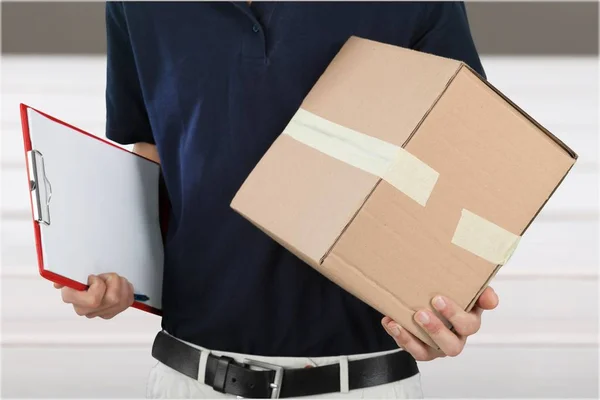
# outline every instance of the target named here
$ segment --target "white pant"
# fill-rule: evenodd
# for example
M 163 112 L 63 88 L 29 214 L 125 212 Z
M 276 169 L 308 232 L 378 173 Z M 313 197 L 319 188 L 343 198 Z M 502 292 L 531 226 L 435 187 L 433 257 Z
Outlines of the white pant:
M 246 358 L 289 368 L 302 368 L 308 365 L 319 366 L 336 363 L 340 363 L 342 371 L 347 368 L 347 361 L 375 356 L 383 353 L 338 357 L 299 358 L 281 357 L 267 357 L 251 356 L 235 353 L 213 351 L 185 342 L 189 345 L 202 351 L 198 380 L 192 379 L 159 362 L 151 370 L 148 380 L 146 398 L 177 398 L 181 399 L 224 398 L 236 398 L 236 396 L 221 393 L 216 391 L 211 387 L 203 383 L 207 357 L 211 353 L 216 356 L 228 356 L 239 362 Z M 347 388 L 341 392 L 305 397 L 306 399 L 315 398 L 399 398 L 403 399 L 412 398 L 423 398 L 421 387 L 420 374 L 401 381 L 391 383 L 363 389 L 348 391 L 348 375 L 341 374 L 340 388 Z

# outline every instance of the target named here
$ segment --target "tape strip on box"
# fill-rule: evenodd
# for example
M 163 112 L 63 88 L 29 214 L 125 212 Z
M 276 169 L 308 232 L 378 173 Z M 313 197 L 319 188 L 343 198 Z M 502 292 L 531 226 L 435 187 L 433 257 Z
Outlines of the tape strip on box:
M 353 130 L 330 121 L 301 108 L 297 112 L 283 132 L 296 140 L 325 154 L 383 179 L 414 200 L 420 205 L 425 206 L 438 179 L 439 173 L 404 149 L 400 147 L 376 138 Z
M 519 243 L 521 237 L 508 231 L 464 208 L 452 239 L 452 243 L 496 265 L 502 265 L 506 264 L 514 252 Z

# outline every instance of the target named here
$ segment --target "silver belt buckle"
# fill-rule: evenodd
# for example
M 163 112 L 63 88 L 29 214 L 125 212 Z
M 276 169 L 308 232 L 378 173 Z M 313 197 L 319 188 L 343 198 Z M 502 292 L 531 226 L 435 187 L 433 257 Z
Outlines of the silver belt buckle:
M 275 372 L 274 381 L 270 385 L 272 390 L 271 394 L 271 398 L 275 399 L 279 398 L 281 390 L 284 368 L 280 366 L 258 361 L 245 359 L 243 362 L 248 365 L 264 369 L 265 370 L 270 370 Z

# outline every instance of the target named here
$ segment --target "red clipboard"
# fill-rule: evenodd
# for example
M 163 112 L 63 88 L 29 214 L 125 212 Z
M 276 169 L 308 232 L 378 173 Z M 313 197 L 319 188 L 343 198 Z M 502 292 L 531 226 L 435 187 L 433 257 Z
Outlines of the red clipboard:
M 30 193 L 32 182 L 35 182 L 30 171 L 28 155 L 33 149 L 29 123 L 28 110 L 34 111 L 40 115 L 55 123 L 62 125 L 85 136 L 109 146 L 113 147 L 127 153 L 151 162 L 155 165 L 159 165 L 156 162 L 119 146 L 109 141 L 92 134 L 25 104 L 20 104 L 20 112 L 25 156 L 28 185 Z M 36 206 L 33 196 L 30 194 L 30 203 L 39 273 L 44 278 L 55 283 L 78 290 L 87 290 L 88 286 L 72 279 L 45 269 L 44 256 L 42 244 L 42 235 L 39 221 L 34 210 Z M 161 176 L 161 181 L 159 184 L 159 220 L 163 243 L 166 236 L 168 224 L 168 215 L 170 207 L 167 194 Z M 162 310 L 137 301 L 135 301 L 131 307 L 160 316 L 162 315 Z

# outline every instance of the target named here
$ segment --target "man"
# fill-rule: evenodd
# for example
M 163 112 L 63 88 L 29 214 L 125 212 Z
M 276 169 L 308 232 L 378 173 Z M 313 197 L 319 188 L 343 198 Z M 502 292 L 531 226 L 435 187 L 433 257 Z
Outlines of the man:
M 463 3 L 357 3 L 319 2 L 112 3 L 106 5 L 108 56 L 106 101 L 108 138 L 123 144 L 134 144 L 134 152 L 160 162 L 171 205 L 166 239 L 162 328 L 152 349 L 159 362 L 151 374 L 147 396 L 184 398 L 228 396 L 265 397 L 335 396 L 344 393 L 351 397 L 422 397 L 416 362 L 460 354 L 467 338 L 478 330 L 482 310 L 495 308 L 499 300 L 491 288 L 485 291 L 470 314 L 459 309 L 451 299 L 435 297 L 431 303 L 455 327 L 451 332 L 431 311 L 418 312 L 414 316 L 441 348 L 436 351 L 311 269 L 230 209 L 229 204 L 238 188 L 299 107 L 301 101 L 351 34 L 460 60 L 485 75 L 471 37 Z M 90 278 L 90 288 L 85 293 L 62 288 L 63 301 L 72 304 L 79 316 L 111 318 L 132 305 L 133 295 L 127 280 L 112 273 Z

